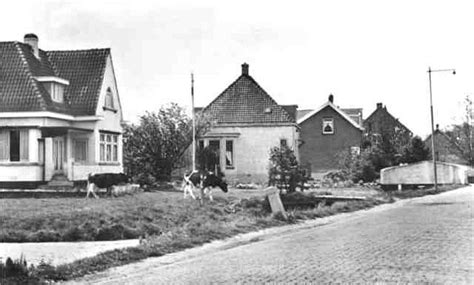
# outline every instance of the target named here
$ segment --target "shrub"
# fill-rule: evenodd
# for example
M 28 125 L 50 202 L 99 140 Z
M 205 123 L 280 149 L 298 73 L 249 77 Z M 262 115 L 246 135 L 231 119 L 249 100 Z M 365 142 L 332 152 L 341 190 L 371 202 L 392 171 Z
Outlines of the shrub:
M 307 180 L 307 176 L 305 171 L 298 164 L 298 162 L 294 153 L 288 146 L 284 145 L 280 147 L 275 147 L 270 150 L 270 154 L 269 181 L 268 185 L 275 185 L 278 189 L 282 190 L 283 189 L 292 192 L 296 191 L 296 186 L 303 190 L 304 188 L 304 184 Z

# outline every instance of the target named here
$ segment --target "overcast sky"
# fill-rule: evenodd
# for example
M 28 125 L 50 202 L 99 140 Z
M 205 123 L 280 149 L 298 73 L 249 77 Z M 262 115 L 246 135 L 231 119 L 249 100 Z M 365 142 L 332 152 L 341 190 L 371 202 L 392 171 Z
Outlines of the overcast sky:
M 300 109 L 315 109 L 325 103 L 329 94 L 334 94 L 336 105 L 346 108 L 362 107 L 365 118 L 373 112 L 377 102 L 382 102 L 390 112 L 415 133 L 424 137 L 430 132 L 428 67 L 435 69 L 456 68 L 458 74 L 444 73 L 433 73 L 433 96 L 436 122 L 445 127 L 460 119 L 462 113 L 461 102 L 466 95 L 474 96 L 474 5 L 466 1 L 344 1 L 340 0 L 324 1 L 153 1 L 21 1 L 2 1 L 0 9 L 0 41 L 22 41 L 25 33 L 38 34 L 40 48 L 46 50 L 62 50 L 110 47 L 125 119 L 132 122 L 147 110 L 152 111 L 169 102 L 175 102 L 190 108 L 190 73 L 194 71 L 196 106 L 206 106 L 240 75 L 242 62 L 250 64 L 250 75 L 280 104 L 297 104 Z

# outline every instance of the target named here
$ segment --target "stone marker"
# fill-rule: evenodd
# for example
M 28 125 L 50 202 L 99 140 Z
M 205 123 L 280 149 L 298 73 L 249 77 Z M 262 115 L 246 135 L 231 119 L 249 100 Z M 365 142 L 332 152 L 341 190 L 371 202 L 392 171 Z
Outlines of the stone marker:
M 276 187 L 269 187 L 265 189 L 265 193 L 269 201 L 271 208 L 273 216 L 274 215 L 278 213 L 281 213 L 286 220 L 287 216 L 281 200 L 280 198 L 279 191 Z

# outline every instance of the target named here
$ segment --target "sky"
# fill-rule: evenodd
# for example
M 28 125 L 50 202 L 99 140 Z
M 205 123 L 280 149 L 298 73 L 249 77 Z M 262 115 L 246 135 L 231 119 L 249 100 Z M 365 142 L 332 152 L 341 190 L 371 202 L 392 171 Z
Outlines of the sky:
M 98 0 L 66 1 L 47 0 L 27 1 L 0 1 L 0 41 L 22 41 L 25 33 L 35 33 L 39 38 L 39 47 L 44 50 L 67 50 L 110 47 L 125 121 L 136 122 L 145 111 L 155 111 L 164 105 L 175 102 L 191 110 L 190 74 L 195 73 L 195 106 L 206 106 L 235 80 L 241 73 L 241 63 L 249 63 L 250 75 L 280 104 L 296 104 L 301 109 L 316 109 L 326 102 L 329 94 L 334 94 L 334 103 L 342 108 L 363 108 L 364 119 L 373 112 L 378 102 L 383 103 L 391 113 L 416 134 L 424 137 L 431 132 L 428 68 L 435 70 L 455 68 L 457 73 L 443 72 L 432 73 L 432 90 L 435 122 L 444 128 L 463 119 L 462 101 L 468 95 L 474 99 L 474 4 L 469 1 L 413 1 L 370 1 L 366 0 L 294 1 L 156 1 L 126 0 L 102 1 Z

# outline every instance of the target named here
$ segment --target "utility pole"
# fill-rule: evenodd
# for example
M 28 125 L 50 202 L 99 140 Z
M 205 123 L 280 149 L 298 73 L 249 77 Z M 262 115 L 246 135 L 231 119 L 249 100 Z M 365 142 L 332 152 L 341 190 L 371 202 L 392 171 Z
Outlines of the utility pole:
M 191 88 L 192 108 L 192 170 L 195 171 L 196 169 L 196 144 L 195 139 L 196 135 L 195 124 L 195 116 L 194 97 L 194 76 L 192 72 L 191 74 Z
M 431 136 L 432 150 L 433 169 L 434 177 L 434 183 L 435 191 L 438 189 L 437 176 L 436 156 L 435 145 L 435 138 L 434 119 L 433 110 L 432 89 L 432 82 L 431 73 L 434 72 L 444 72 L 448 71 L 453 73 L 454 76 L 456 73 L 455 69 L 445 69 L 433 70 L 429 67 L 428 71 L 427 71 L 429 75 L 429 81 L 430 103 L 431 125 L 431 132 L 432 138 Z

